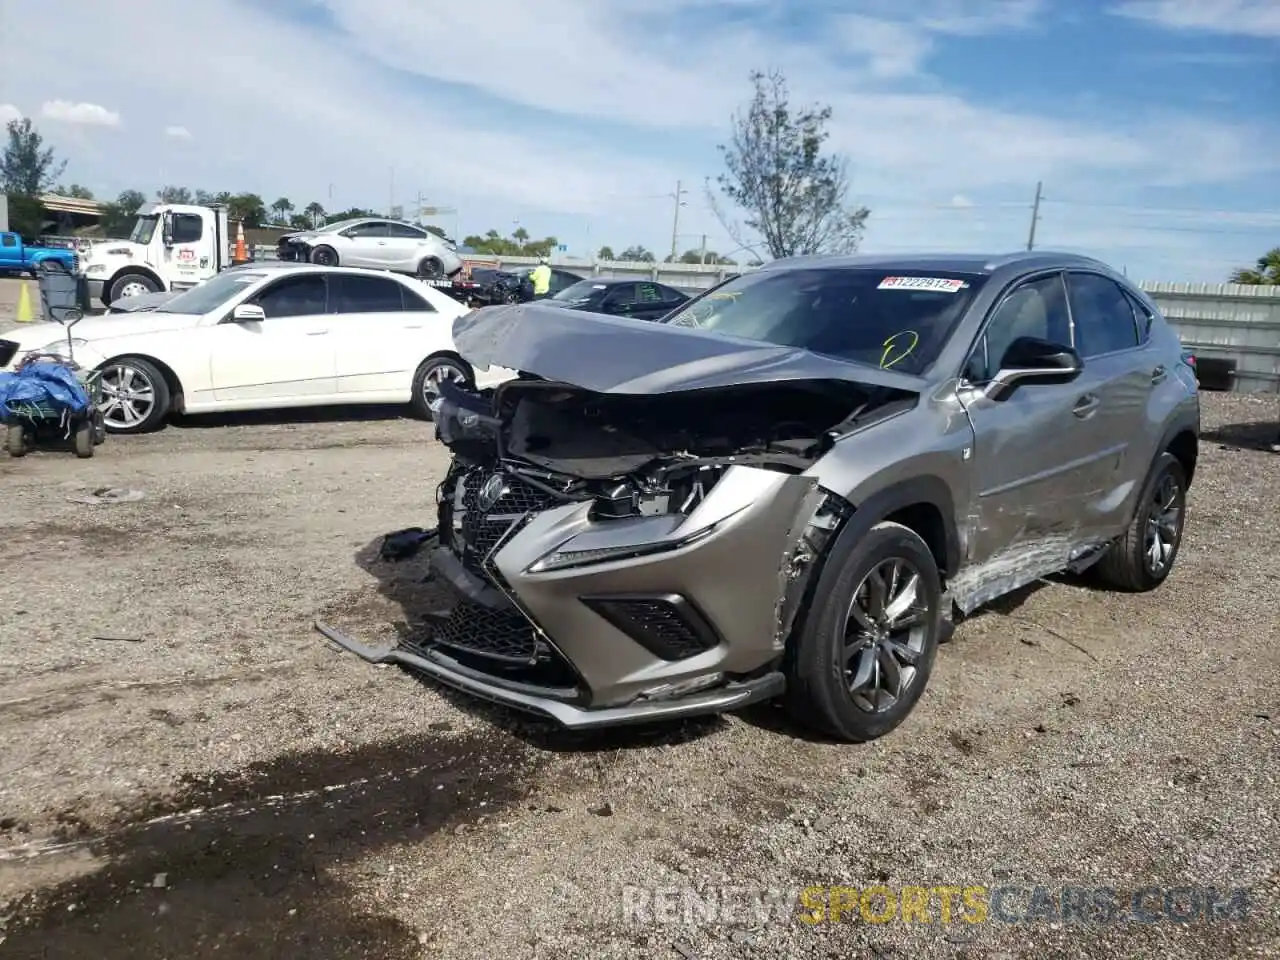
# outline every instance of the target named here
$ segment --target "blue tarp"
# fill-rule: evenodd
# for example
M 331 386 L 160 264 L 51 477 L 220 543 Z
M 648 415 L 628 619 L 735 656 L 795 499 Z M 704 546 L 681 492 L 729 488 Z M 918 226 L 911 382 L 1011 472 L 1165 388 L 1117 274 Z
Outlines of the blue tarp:
M 64 412 L 77 415 L 87 412 L 92 401 L 86 389 L 73 369 L 62 363 L 39 361 L 27 365 L 18 372 L 0 372 L 0 421 L 21 414 L 22 408 L 31 405 L 47 405 L 60 414 Z

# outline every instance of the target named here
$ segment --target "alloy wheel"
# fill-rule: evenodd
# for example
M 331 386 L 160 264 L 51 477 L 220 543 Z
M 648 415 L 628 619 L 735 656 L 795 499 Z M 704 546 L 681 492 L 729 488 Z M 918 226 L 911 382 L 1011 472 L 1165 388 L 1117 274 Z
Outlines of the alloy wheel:
M 928 635 L 929 608 L 920 571 L 911 560 L 893 557 L 881 561 L 868 572 L 854 592 L 845 622 L 841 653 L 841 664 L 850 698 L 859 709 L 873 713 L 881 713 L 891 709 L 915 682 Z
M 446 381 L 464 386 L 467 381 L 466 374 L 460 368 L 448 363 L 440 363 L 427 371 L 423 379 L 423 396 L 429 408 L 433 408 L 440 398 L 440 383 Z
M 1183 511 L 1183 492 L 1177 477 L 1167 471 L 1156 486 L 1149 505 L 1144 540 L 1144 558 L 1151 575 L 1159 576 L 1168 569 L 1179 541 Z
M 102 370 L 100 381 L 103 399 L 101 409 L 104 423 L 108 428 L 125 429 L 136 428 L 149 417 L 156 405 L 155 386 L 144 372 L 126 363 L 116 363 Z

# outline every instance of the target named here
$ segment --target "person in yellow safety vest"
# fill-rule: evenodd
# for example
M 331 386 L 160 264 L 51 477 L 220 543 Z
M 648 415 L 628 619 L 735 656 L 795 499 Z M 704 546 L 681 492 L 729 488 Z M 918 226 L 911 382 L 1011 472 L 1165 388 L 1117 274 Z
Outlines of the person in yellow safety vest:
M 551 272 L 548 257 L 540 257 L 537 266 L 530 272 L 530 277 L 533 287 L 533 294 L 535 299 L 543 298 L 548 294 L 551 280 Z

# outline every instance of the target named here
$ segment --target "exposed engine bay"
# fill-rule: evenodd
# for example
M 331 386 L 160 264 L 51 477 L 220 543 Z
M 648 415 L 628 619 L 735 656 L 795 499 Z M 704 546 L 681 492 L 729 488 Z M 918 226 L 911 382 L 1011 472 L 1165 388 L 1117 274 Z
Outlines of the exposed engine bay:
M 522 377 L 483 394 L 467 391 L 451 383 L 442 384 L 436 417 L 438 437 L 456 453 L 455 470 L 499 467 L 560 501 L 595 501 L 593 515 L 601 518 L 690 512 L 727 469 L 738 464 L 797 474 L 807 469 L 843 434 L 915 403 L 916 394 L 844 381 L 788 381 L 658 395 L 601 394 L 558 383 Z

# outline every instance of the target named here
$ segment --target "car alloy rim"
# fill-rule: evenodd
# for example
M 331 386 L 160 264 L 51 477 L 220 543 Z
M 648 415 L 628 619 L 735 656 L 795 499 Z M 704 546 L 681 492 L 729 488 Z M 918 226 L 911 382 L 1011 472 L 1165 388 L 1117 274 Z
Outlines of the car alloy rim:
M 125 284 L 121 290 L 121 298 L 143 295 L 152 292 L 147 285 L 137 281 L 132 281 Z
M 909 559 L 893 557 L 881 561 L 867 573 L 853 594 L 841 639 L 841 664 L 850 698 L 859 709 L 873 713 L 888 711 L 901 699 L 915 682 L 928 631 L 929 604 L 923 594 L 924 582 L 918 567 Z
M 1181 486 L 1172 472 L 1166 472 L 1155 489 L 1149 507 L 1144 542 L 1145 558 L 1151 574 L 1159 575 L 1168 569 L 1177 546 L 1182 517 Z
M 425 375 L 423 386 L 424 399 L 430 407 L 440 399 L 439 383 L 446 381 L 459 384 L 465 384 L 466 377 L 462 370 L 450 364 L 442 363 L 428 370 Z
M 133 427 L 143 422 L 155 407 L 155 392 L 154 385 L 145 373 L 128 364 L 115 364 L 102 371 L 100 382 L 103 400 L 100 408 L 105 425 L 121 428 Z
M 332 265 L 334 260 L 334 255 L 328 250 L 323 249 L 318 251 L 315 256 L 315 262 L 319 265 Z

